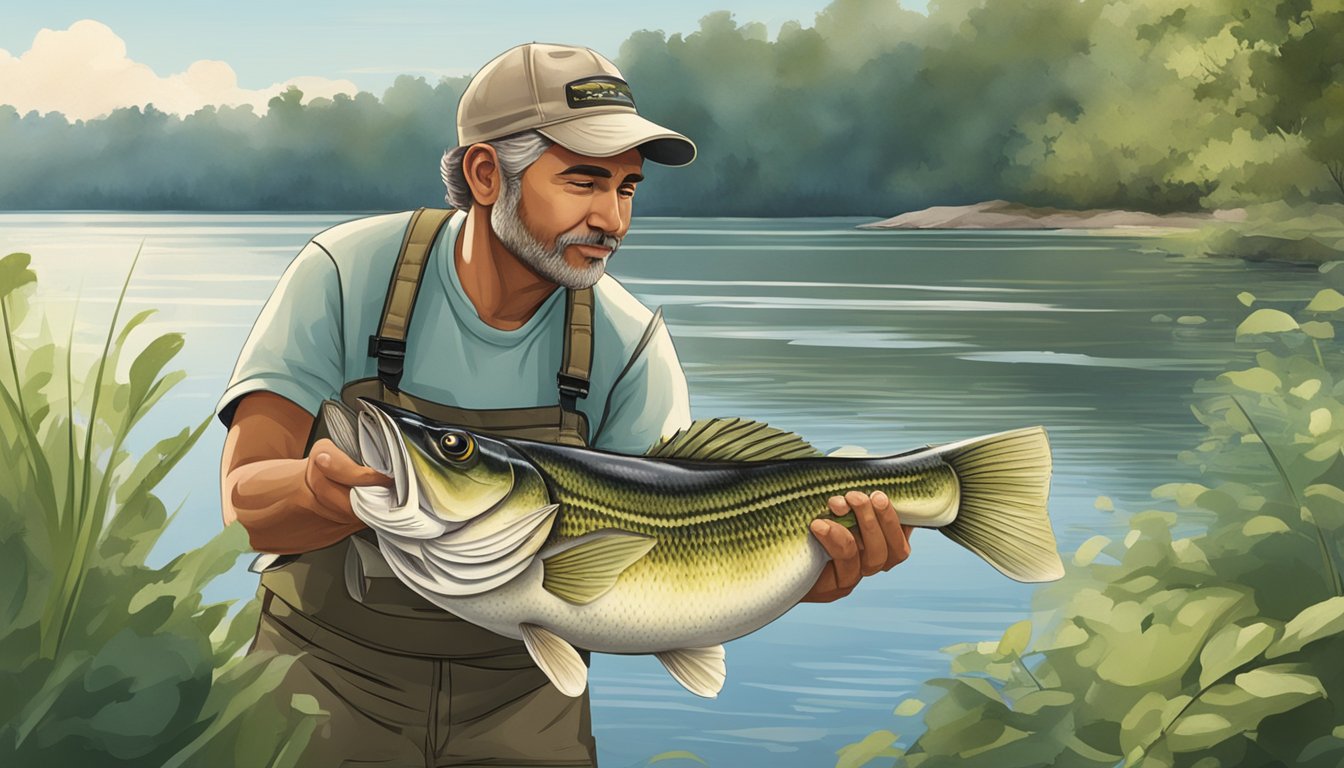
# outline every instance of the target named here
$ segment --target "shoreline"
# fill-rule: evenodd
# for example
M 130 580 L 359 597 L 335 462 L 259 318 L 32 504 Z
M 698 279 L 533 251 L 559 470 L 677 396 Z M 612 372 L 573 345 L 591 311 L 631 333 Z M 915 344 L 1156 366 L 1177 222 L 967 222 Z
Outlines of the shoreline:
M 970 205 L 958 206 L 936 206 L 895 216 L 878 222 L 860 225 L 859 229 L 905 229 L 924 230 L 937 229 L 1110 230 L 1144 234 L 1150 230 L 1191 230 L 1217 223 L 1241 223 L 1248 219 L 1247 209 L 1241 208 L 1201 213 L 1154 214 L 1144 212 L 1104 209 L 1072 210 L 1044 207 L 1033 207 L 1002 200 L 991 200 Z
M 1200 213 L 1155 214 L 1120 210 L 1066 210 L 1051 208 L 1037 208 L 1001 200 L 993 200 L 966 206 L 936 206 L 859 226 L 863 230 L 927 231 L 932 230 L 1005 230 L 1072 231 L 1088 234 L 1119 234 L 1162 238 L 1173 254 L 1316 265 L 1344 261 L 1344 204 L 1289 204 L 1278 202 Z

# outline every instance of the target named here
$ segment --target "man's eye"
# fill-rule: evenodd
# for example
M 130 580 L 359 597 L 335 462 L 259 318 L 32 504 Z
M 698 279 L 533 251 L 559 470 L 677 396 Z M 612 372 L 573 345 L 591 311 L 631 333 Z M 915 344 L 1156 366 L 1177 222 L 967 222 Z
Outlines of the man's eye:
M 633 197 L 635 192 L 635 187 L 621 187 L 618 191 L 621 197 L 629 198 Z
M 575 186 L 584 189 L 593 189 L 594 183 L 590 181 L 586 182 L 582 181 L 568 181 L 567 184 Z

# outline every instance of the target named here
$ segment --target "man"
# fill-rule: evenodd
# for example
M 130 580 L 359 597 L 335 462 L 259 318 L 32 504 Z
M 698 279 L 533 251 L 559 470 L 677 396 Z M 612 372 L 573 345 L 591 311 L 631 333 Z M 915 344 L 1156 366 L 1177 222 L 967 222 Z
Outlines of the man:
M 263 612 L 253 648 L 302 654 L 279 694 L 310 693 L 330 712 L 329 726 L 306 753 L 310 764 L 591 765 L 596 760 L 587 694 L 572 700 L 553 688 L 518 641 L 494 635 L 435 608 L 393 579 L 350 504 L 351 487 L 388 483 L 388 478 L 358 464 L 325 438 L 308 444 L 322 399 L 369 396 L 487 432 L 637 454 L 691 421 L 684 375 L 662 322 L 604 272 L 631 223 L 631 208 L 645 159 L 673 166 L 691 162 L 696 148 L 687 138 L 638 116 L 630 89 L 612 63 L 585 48 L 532 44 L 511 49 L 485 66 L 470 83 L 458 107 L 459 146 L 445 155 L 441 169 L 455 213 L 449 218 L 428 211 L 365 218 L 320 233 L 296 258 L 258 319 L 219 407 L 228 430 L 222 465 L 224 519 L 243 523 L 256 550 L 277 554 L 262 569 Z M 907 535 L 886 497 L 856 492 L 830 500 L 833 512 L 858 515 L 858 537 L 839 524 L 816 522 L 812 530 L 833 559 L 805 600 L 830 601 L 849 593 L 861 576 L 889 568 L 909 555 Z

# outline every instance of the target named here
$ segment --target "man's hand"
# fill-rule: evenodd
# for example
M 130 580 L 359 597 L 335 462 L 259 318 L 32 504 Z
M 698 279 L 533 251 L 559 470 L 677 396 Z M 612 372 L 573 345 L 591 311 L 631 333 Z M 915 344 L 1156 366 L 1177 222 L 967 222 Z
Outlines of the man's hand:
M 366 526 L 354 515 L 350 502 L 350 488 L 357 485 L 391 485 L 391 480 L 368 468 L 360 466 L 328 440 L 319 440 L 305 458 L 304 449 L 314 418 L 298 405 L 270 392 L 256 392 L 245 396 L 239 403 L 226 440 L 221 469 L 223 518 L 226 525 L 236 520 L 247 529 L 252 546 L 258 551 L 284 554 L 303 552 L 329 546 Z
M 392 486 L 392 479 L 374 470 L 359 464 L 341 450 L 330 440 L 325 438 L 315 442 L 307 458 L 304 478 L 308 488 L 318 503 L 313 511 L 336 523 L 363 525 L 361 521 L 355 516 L 350 499 L 350 492 L 353 486 Z
M 811 530 L 832 559 L 825 567 L 814 585 L 800 602 L 831 602 L 849 594 L 862 577 L 885 571 L 907 559 L 910 553 L 909 537 L 914 527 L 900 524 L 897 514 L 886 495 L 880 491 L 870 494 L 850 490 L 845 496 L 832 496 L 828 501 L 831 512 L 839 518 L 853 511 L 857 521 L 857 534 L 835 521 L 816 520 L 811 523 Z

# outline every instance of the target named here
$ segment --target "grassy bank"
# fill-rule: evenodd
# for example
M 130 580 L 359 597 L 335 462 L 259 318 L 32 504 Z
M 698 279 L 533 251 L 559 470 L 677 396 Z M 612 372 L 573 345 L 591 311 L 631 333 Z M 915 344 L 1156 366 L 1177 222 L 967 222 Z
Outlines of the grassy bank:
M 1205 227 L 1190 234 L 1174 236 L 1177 251 L 1200 255 L 1235 257 L 1258 261 L 1278 261 L 1317 264 L 1344 260 L 1344 204 L 1291 206 L 1283 203 L 1271 203 L 1247 207 L 1247 219 L 1243 222 L 1222 222 Z
M 1284 309 L 1258 305 L 1251 294 L 1241 294 L 1251 310 L 1236 332 L 1247 353 L 1243 364 L 1195 387 L 1202 401 L 1191 410 L 1208 431 L 1204 441 L 1179 457 L 1201 469 L 1203 482 L 1160 485 L 1152 493 L 1182 511 L 1146 510 L 1129 515 L 1129 532 L 1119 541 L 1096 535 L 1073 553 L 1066 578 L 1037 592 L 1035 617 L 1007 628 L 999 641 L 953 646 L 950 676 L 929 681 L 922 700 L 907 700 L 895 708 L 899 727 L 923 732 L 910 743 L 886 729 L 842 750 L 837 765 L 961 766 L 1314 766 L 1334 768 L 1344 763 L 1344 592 L 1340 575 L 1344 552 L 1344 353 L 1334 336 L 1334 322 L 1344 317 L 1344 295 L 1326 287 L 1309 302 Z
M 183 344 L 182 335 L 169 333 L 138 344 L 152 310 L 123 319 L 120 297 L 92 360 L 75 355 L 73 327 L 53 333 L 45 317 L 28 304 L 37 280 L 26 253 L 0 258 L 0 318 L 6 340 L 0 356 L 0 577 L 6 586 L 0 607 L 0 764 L 8 766 L 290 766 L 321 718 L 312 700 L 273 701 L 270 693 L 289 660 L 239 654 L 256 628 L 257 607 L 249 604 L 231 618 L 228 603 L 203 603 L 201 589 L 233 566 L 248 544 L 237 526 L 156 568 L 146 560 L 172 516 L 153 490 L 202 435 L 206 421 L 159 439 L 141 456 L 127 450 L 128 436 L 185 374 L 166 369 Z

